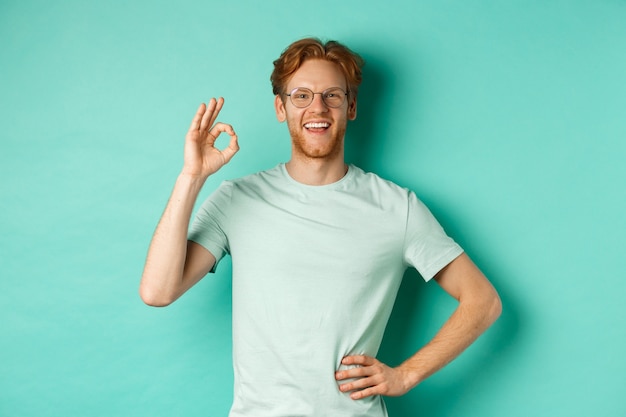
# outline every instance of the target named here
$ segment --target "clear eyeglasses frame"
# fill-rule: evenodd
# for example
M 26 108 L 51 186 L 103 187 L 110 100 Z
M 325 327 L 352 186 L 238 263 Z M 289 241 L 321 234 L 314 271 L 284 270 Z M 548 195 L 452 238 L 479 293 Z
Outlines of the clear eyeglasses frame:
M 350 91 L 345 91 L 338 87 L 332 87 L 320 92 L 316 93 L 307 88 L 302 87 L 298 87 L 293 89 L 290 93 L 285 95 L 289 97 L 293 105 L 298 108 L 306 108 L 314 101 L 314 95 L 320 94 L 325 105 L 331 108 L 338 108 L 344 103 Z

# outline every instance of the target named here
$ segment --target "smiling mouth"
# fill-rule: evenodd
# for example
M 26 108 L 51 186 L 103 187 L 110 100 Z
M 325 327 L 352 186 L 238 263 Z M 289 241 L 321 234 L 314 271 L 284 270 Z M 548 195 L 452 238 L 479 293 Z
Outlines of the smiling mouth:
M 330 123 L 326 122 L 311 122 L 304 124 L 304 126 L 307 130 L 322 130 L 327 129 L 330 125 Z

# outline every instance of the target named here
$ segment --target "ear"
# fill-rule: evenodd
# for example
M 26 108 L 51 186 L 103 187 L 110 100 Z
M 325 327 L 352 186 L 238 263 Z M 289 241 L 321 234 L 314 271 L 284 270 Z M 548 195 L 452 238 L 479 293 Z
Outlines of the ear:
M 279 122 L 283 123 L 286 119 L 286 112 L 282 98 L 280 95 L 276 95 L 274 104 L 275 108 L 276 116 Z
M 351 98 L 348 105 L 348 110 L 347 117 L 348 115 L 348 120 L 355 120 L 357 115 L 357 101 L 356 96 L 355 98 Z

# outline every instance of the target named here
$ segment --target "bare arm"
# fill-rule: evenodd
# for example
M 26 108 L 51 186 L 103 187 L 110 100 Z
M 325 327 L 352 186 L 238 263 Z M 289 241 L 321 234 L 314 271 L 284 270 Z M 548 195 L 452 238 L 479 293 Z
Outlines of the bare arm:
M 455 311 L 429 343 L 396 368 L 392 368 L 374 358 L 363 355 L 347 356 L 341 363 L 348 365 L 361 365 L 352 369 L 336 372 L 337 381 L 352 378 L 360 378 L 352 382 L 340 385 L 340 390 L 346 392 L 352 391 L 351 398 L 358 399 L 374 395 L 400 396 L 404 394 L 451 361 L 455 358 L 482 334 L 501 314 L 501 301 L 495 289 L 466 254 L 462 254 L 434 277 L 441 287 L 459 302 Z
M 187 241 L 187 233 L 192 210 L 201 188 L 208 177 L 230 161 L 239 148 L 236 134 L 230 125 L 220 123 L 214 124 L 223 104 L 223 98 L 218 100 L 211 99 L 207 105 L 201 104 L 193 120 L 185 140 L 184 163 L 164 212 L 157 226 L 150 245 L 139 289 L 142 300 L 147 304 L 155 306 L 164 306 L 173 302 L 198 281 L 212 268 L 216 261 L 212 254 L 198 244 Z M 227 148 L 220 150 L 214 146 L 217 138 L 223 131 L 232 137 Z

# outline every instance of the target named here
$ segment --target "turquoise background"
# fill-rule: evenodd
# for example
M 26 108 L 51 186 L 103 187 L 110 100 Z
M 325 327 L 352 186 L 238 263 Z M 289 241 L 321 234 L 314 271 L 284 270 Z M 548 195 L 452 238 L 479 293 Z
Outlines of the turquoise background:
M 287 127 L 276 122 L 269 78 L 273 61 L 292 40 L 311 35 L 343 41 L 367 59 L 357 118 L 348 129 L 348 159 L 415 191 L 496 285 L 505 309 L 499 321 L 461 357 L 405 396 L 387 400 L 391 416 L 625 416 L 626 284 L 624 263 L 626 140 L 626 2 L 617 0 L 575 1 L 256 1 L 140 1 L 118 2 L 2 0 L 0 8 L 0 416 L 226 416 L 232 397 L 229 260 L 172 306 L 161 310 L 144 306 L 136 293 L 148 243 L 181 165 L 184 135 L 199 102 L 221 94 L 227 101 L 220 119 L 236 126 L 242 150 L 229 165 L 206 183 L 203 198 L 223 180 L 267 168 L 289 158 Z M 455 306 L 435 284 L 424 284 L 415 272 L 407 272 L 379 357 L 393 366 L 411 354 L 433 335 Z

